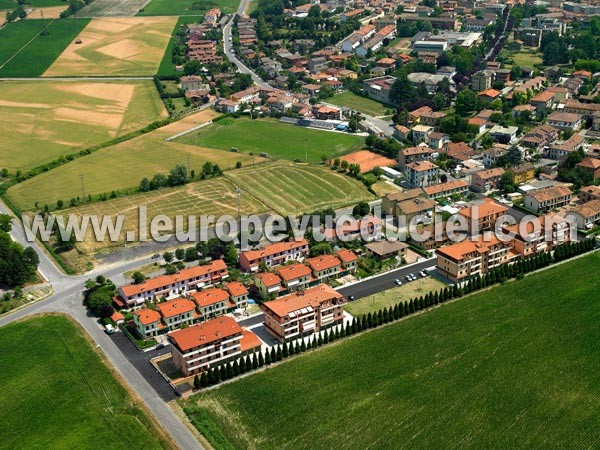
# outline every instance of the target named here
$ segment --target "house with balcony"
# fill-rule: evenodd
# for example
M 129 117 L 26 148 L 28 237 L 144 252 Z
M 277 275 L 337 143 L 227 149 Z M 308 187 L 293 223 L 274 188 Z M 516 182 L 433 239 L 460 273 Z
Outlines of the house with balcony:
M 549 188 L 539 189 L 524 195 L 524 206 L 531 211 L 538 213 L 543 213 L 566 206 L 570 203 L 572 192 L 567 186 L 554 186 Z
M 568 220 L 556 214 L 547 214 L 535 219 L 537 223 L 529 221 L 522 224 L 516 224 L 502 227 L 505 233 L 510 233 L 513 237 L 509 243 L 513 251 L 521 258 L 525 258 L 532 255 L 550 251 L 556 246 L 570 241 L 571 233 L 570 224 Z
M 196 303 L 199 314 L 205 320 L 223 315 L 234 310 L 236 306 L 231 300 L 229 292 L 220 288 L 213 287 L 201 291 L 190 293 L 187 297 Z
M 280 278 L 276 274 L 269 272 L 265 272 L 263 273 L 259 273 L 254 276 L 254 283 L 257 290 L 261 298 L 266 299 L 270 298 L 274 296 L 278 296 L 280 291 L 282 290 L 282 282 Z
M 292 263 L 282 267 L 277 270 L 277 274 L 286 289 L 291 292 L 300 289 L 306 288 L 313 280 L 311 268 L 305 264 L 299 263 Z
M 249 292 L 245 285 L 240 282 L 232 282 L 226 283 L 222 286 L 230 293 L 230 298 L 233 302 L 237 308 L 246 308 L 248 304 Z
M 476 172 L 471 175 L 471 182 L 470 184 L 472 189 L 478 192 L 486 192 L 498 189 L 498 183 L 502 175 L 506 171 L 502 168 L 494 168 L 490 169 Z
M 415 188 L 419 187 L 423 188 L 437 183 L 439 179 L 439 167 L 435 164 L 429 161 L 417 161 L 406 165 L 406 169 L 405 171 L 407 179 L 407 183 L 410 188 Z
M 358 257 L 353 251 L 346 249 L 342 248 L 336 252 L 336 257 L 340 260 L 342 267 L 342 271 L 348 273 L 354 273 L 356 270 L 358 262 Z
M 307 241 L 303 239 L 297 241 L 281 242 L 274 243 L 266 246 L 262 249 L 245 251 L 240 254 L 239 260 L 242 270 L 249 272 L 257 272 L 261 263 L 265 263 L 266 267 L 271 267 L 279 265 L 289 261 L 301 261 L 308 256 L 309 250 Z
M 485 197 L 484 199 L 474 202 L 468 207 L 461 209 L 457 212 L 467 220 L 467 230 L 470 236 L 480 235 L 483 231 L 494 231 L 497 222 L 499 218 L 507 213 L 508 208 L 496 202 L 489 197 Z
M 156 307 L 167 330 L 171 330 L 179 328 L 183 325 L 188 325 L 194 322 L 196 318 L 196 305 L 193 301 L 183 298 L 174 299 L 156 304 Z
M 145 339 L 158 335 L 163 328 L 161 321 L 161 315 L 158 311 L 148 308 L 142 308 L 133 312 L 133 322 L 140 336 Z
M 320 282 L 324 282 L 338 278 L 342 270 L 341 261 L 333 255 L 326 254 L 307 259 L 306 263 L 311 269 L 313 276 Z

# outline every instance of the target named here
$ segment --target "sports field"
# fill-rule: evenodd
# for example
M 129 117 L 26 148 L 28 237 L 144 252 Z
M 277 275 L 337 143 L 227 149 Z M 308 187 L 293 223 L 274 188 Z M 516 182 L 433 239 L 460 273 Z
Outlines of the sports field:
M 206 110 L 146 134 L 100 150 L 18 184 L 9 189 L 8 194 L 12 201 L 23 210 L 33 209 L 37 201 L 42 207 L 45 203 L 54 206 L 58 200 L 63 200 L 66 206 L 71 199 L 82 195 L 80 175 L 84 174 L 85 195 L 109 194 L 113 191 L 137 187 L 143 177 L 151 178 L 157 173 L 167 173 L 178 164 L 187 165 L 187 158 L 189 154 L 190 170 L 200 173 L 203 164 L 208 161 L 219 165 L 222 170 L 233 169 L 239 160 L 244 166 L 264 160 L 263 158 L 182 144 L 174 142 L 165 142 L 165 138 L 183 130 L 191 128 L 197 123 L 202 123 L 217 115 L 214 111 Z
M 13 324 L 0 329 L 0 345 L 3 350 L 0 356 L 0 385 L 3 393 L 0 399 L 0 432 L 3 448 L 52 448 L 121 449 L 142 448 L 149 449 L 172 448 L 159 435 L 150 420 L 101 360 L 77 327 L 64 317 L 48 316 Z
M 252 194 L 271 209 L 282 215 L 308 213 L 331 207 L 336 208 L 358 203 L 363 200 L 370 200 L 374 197 L 367 191 L 363 184 L 347 176 L 335 172 L 325 167 L 291 163 L 283 161 L 277 161 L 253 167 L 229 172 L 225 175 L 246 191 Z
M 373 116 L 383 116 L 385 113 L 385 106 L 381 103 L 371 99 L 357 95 L 349 91 L 339 94 L 327 99 L 326 102 L 336 105 L 347 107 L 362 113 Z
M 266 152 L 269 157 L 304 161 L 307 155 L 309 162 L 315 163 L 320 162 L 323 155 L 331 156 L 363 147 L 364 143 L 363 137 L 346 134 L 310 129 L 280 122 L 276 120 L 266 119 L 253 120 L 246 118 L 237 119 L 227 118 L 202 129 L 195 133 L 182 137 L 179 141 L 206 147 L 227 150 L 236 147 L 243 153 L 251 152 L 256 153 Z
M 428 293 L 442 289 L 447 286 L 440 281 L 431 277 L 420 278 L 412 282 L 406 282 L 405 279 L 400 280 L 405 284 L 348 303 L 344 308 L 355 317 L 374 312 L 380 311 L 380 309 L 392 307 L 402 300 L 409 301 L 413 298 L 426 295 Z
M 98 82 L 92 81 L 28 81 L 10 82 L 0 82 L 0 132 L 3 137 L 0 141 L 0 167 L 6 167 L 11 171 L 30 168 L 46 163 L 62 155 L 68 154 L 90 145 L 97 144 L 141 128 L 153 121 L 166 117 L 166 112 L 153 83 L 149 81 Z
M 176 1 L 168 0 L 153 0 L 138 13 L 138 16 L 169 16 L 200 15 L 212 8 L 219 8 L 223 14 L 227 14 L 235 12 L 239 5 L 239 0 L 180 0 Z
M 124 231 L 133 231 L 139 237 L 139 212 L 138 207 L 142 205 L 147 207 L 147 216 L 149 221 L 155 216 L 161 214 L 168 216 L 173 220 L 175 215 L 196 215 L 200 221 L 200 215 L 230 215 L 237 218 L 237 198 L 235 186 L 224 177 L 187 184 L 183 187 L 166 189 L 136 195 L 66 210 L 64 215 L 73 214 L 80 216 L 87 214 L 99 216 L 125 214 Z M 246 192 L 240 196 L 240 210 L 242 214 L 251 214 L 266 212 L 268 208 Z M 108 236 L 106 242 L 95 242 L 92 237 L 91 230 L 85 242 L 77 244 L 79 249 L 86 252 L 92 252 L 113 245 L 121 245 L 123 241 L 112 243 L 108 242 Z M 185 219 L 185 229 L 187 230 L 187 219 Z
M 103 18 L 93 19 L 77 37 L 81 43 L 71 42 L 62 53 L 43 75 L 48 76 L 86 75 L 91 76 L 123 76 L 142 75 L 151 76 L 156 73 L 168 43 L 177 18 L 173 17 L 156 17 L 148 18 L 125 17 L 121 18 Z
M 219 448 L 324 449 L 329 448 L 486 449 L 531 448 L 541 449 L 596 448 L 600 439 L 600 385 L 597 380 L 600 369 L 600 279 L 600 255 L 595 254 L 443 306 L 434 310 L 341 342 L 192 398 L 185 403 L 188 414 L 203 429 L 209 429 Z
M 60 20 L 47 19 L 41 20 L 25 20 L 6 24 L 0 31 L 0 77 L 36 77 L 42 75 L 46 70 L 75 38 L 88 23 L 88 19 L 81 19 L 76 21 L 68 19 Z

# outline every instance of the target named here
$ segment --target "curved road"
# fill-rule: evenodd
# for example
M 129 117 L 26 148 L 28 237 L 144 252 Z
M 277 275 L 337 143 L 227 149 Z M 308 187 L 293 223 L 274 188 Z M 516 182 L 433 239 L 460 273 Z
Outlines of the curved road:
M 21 221 L 13 220 L 12 238 L 26 246 L 33 246 L 40 258 L 39 270 L 54 290 L 54 294 L 45 299 L 0 317 L 0 328 L 31 315 L 43 313 L 60 313 L 69 315 L 80 324 L 104 353 L 112 365 L 144 402 L 155 418 L 180 449 L 204 449 L 193 434 L 164 401 L 159 397 L 154 389 L 126 357 L 113 341 L 98 324 L 96 318 L 90 315 L 82 303 L 82 294 L 86 280 L 101 275 L 111 279 L 118 285 L 125 281 L 122 274 L 150 261 L 148 257 L 100 267 L 83 276 L 70 276 L 63 274 L 41 248 L 38 242 L 32 244 L 25 239 L 25 233 Z M 10 214 L 9 209 L 0 201 L 0 213 Z

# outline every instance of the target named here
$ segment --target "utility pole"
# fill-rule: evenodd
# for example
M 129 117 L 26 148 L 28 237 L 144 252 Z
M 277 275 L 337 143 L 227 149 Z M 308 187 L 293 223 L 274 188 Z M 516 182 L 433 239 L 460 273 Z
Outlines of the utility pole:
M 83 199 L 83 202 L 86 203 L 85 189 L 84 186 L 84 174 L 80 174 L 81 183 Z
M 304 138 L 305 148 L 305 160 L 308 164 L 307 149 L 307 144 L 308 138 Z
M 187 160 L 187 168 L 188 176 L 190 176 L 190 154 L 188 153 L 186 154 Z

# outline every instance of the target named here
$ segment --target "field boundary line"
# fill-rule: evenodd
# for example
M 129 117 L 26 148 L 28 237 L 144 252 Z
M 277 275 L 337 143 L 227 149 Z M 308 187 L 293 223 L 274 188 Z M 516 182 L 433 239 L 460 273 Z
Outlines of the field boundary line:
M 43 28 L 30 40 L 19 49 L 7 60 L 0 66 L 0 70 L 2 69 L 9 63 L 21 52 L 36 39 L 40 36 L 40 34 L 46 30 L 56 19 L 53 19 Z
M 166 142 L 169 142 L 177 138 L 185 135 L 190 133 L 194 131 L 205 127 L 212 124 L 214 122 L 211 120 L 208 121 L 195 126 L 191 128 L 180 132 L 166 138 L 165 139 Z

